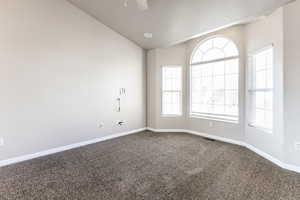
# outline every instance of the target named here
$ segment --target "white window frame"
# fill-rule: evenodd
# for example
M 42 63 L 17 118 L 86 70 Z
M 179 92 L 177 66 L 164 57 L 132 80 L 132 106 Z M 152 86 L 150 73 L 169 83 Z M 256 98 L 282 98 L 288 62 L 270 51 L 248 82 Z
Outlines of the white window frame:
M 275 58 L 274 53 L 274 45 L 272 44 L 253 52 L 249 54 L 248 59 L 248 66 L 249 64 L 248 73 L 248 93 L 249 111 L 248 122 L 248 126 L 259 130 L 268 133 L 273 133 L 274 123 L 274 69 Z M 258 89 L 254 88 L 254 84 L 256 76 L 256 68 L 254 58 L 256 55 L 268 50 L 272 50 L 272 84 L 273 88 L 264 88 Z M 255 123 L 254 120 L 254 112 L 255 112 L 254 108 L 256 108 L 254 104 L 255 104 L 254 95 L 258 92 L 272 92 L 272 103 L 273 101 L 272 109 L 273 113 L 272 118 L 272 128 L 268 128 L 261 125 Z
M 182 66 L 178 65 L 163 65 L 165 66 L 161 66 L 161 71 L 160 69 L 161 77 L 161 85 L 160 83 L 161 91 L 161 116 L 164 117 L 181 117 L 183 115 L 182 108 L 182 98 L 183 80 L 183 71 Z M 181 85 L 180 90 L 164 90 L 163 87 L 163 83 L 164 79 L 163 74 L 163 69 L 166 68 L 180 68 L 181 74 L 180 79 L 181 77 Z M 179 113 L 177 114 L 164 114 L 163 112 L 164 108 L 163 99 L 163 93 L 165 92 L 169 92 L 179 93 L 180 98 L 179 105 Z
M 193 63 L 192 60 L 198 48 L 207 41 L 219 37 L 227 39 L 227 40 L 232 42 L 235 44 L 232 40 L 225 37 L 221 35 L 215 35 L 204 40 L 195 47 L 191 57 L 189 71 L 189 114 L 190 118 L 197 118 L 211 120 L 225 122 L 230 123 L 234 123 L 238 124 L 240 119 L 240 112 L 239 114 L 240 108 L 240 99 L 239 94 L 240 96 L 240 51 L 239 53 L 238 51 L 239 55 L 235 56 L 227 57 L 222 59 L 218 59 L 206 61 L 198 62 Z M 238 67 L 238 89 L 237 87 L 238 95 L 238 115 L 215 114 L 209 113 L 200 113 L 192 112 L 192 67 L 196 65 L 206 64 L 218 62 L 222 61 L 235 60 L 233 59 L 238 59 L 239 66 Z M 238 47 L 236 46 L 238 50 L 239 51 Z

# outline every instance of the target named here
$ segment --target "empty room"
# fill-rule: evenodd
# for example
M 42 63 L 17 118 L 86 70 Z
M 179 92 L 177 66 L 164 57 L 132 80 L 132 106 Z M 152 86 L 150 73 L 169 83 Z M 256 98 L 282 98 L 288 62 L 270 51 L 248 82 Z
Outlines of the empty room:
M 300 0 L 79 0 L 0 0 L 0 200 L 300 200 Z

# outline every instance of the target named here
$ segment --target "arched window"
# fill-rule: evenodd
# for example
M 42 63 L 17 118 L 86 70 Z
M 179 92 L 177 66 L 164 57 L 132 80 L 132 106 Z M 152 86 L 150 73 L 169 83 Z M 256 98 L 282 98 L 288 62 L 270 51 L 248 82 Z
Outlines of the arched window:
M 237 47 L 232 41 L 222 37 L 215 37 L 200 44 L 195 50 L 191 58 L 190 69 L 191 88 L 190 109 L 191 115 L 195 115 L 208 118 L 219 118 L 237 122 L 239 113 L 238 105 L 239 75 L 239 53 Z

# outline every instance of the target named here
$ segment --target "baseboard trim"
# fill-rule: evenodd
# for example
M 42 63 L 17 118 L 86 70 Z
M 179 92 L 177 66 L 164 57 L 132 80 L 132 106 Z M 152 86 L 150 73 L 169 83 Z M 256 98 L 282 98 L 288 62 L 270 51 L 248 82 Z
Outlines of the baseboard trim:
M 184 129 L 155 129 L 148 127 L 147 126 L 147 130 L 154 132 L 166 133 L 167 132 L 177 132 L 175 133 L 180 132 L 185 133 L 188 131 Z
M 226 138 L 218 136 L 216 136 L 204 133 L 197 132 L 195 131 L 187 130 L 186 132 L 190 134 L 196 135 L 199 136 L 208 138 L 223 142 L 232 144 L 241 146 L 245 146 L 245 144 L 246 143 L 242 142 L 235 140 Z
M 191 135 L 195 135 L 212 139 L 227 143 L 229 143 L 241 146 L 245 146 L 245 143 L 243 142 L 218 136 L 216 136 L 208 134 L 195 131 L 184 129 L 155 129 L 147 127 L 147 130 L 154 132 L 158 132 L 163 133 L 169 132 L 180 133 L 178 132 L 193 134 Z
M 300 173 L 300 167 L 293 165 L 285 163 L 274 157 L 247 143 L 235 140 L 213 135 L 185 129 L 156 129 L 148 127 L 147 128 L 143 128 L 125 132 L 119 133 L 98 138 L 86 141 L 68 145 L 47 150 L 31 154 L 29 154 L 9 159 L 0 161 L 0 167 L 2 167 L 33 159 L 53 154 L 65 151 L 100 142 L 120 137 L 140 132 L 147 130 L 154 132 L 162 132 L 160 133 L 169 132 L 174 132 L 187 133 L 199 136 L 213 139 L 219 141 L 236 145 L 243 146 L 277 165 L 281 168 Z
M 270 161 L 280 167 L 284 169 L 300 173 L 300 167 L 293 165 L 285 163 L 278 159 L 251 145 L 241 141 L 231 139 L 213 135 L 185 129 L 156 129 L 148 127 L 147 130 L 154 132 L 162 132 L 160 133 L 168 132 L 172 132 L 176 133 L 181 132 L 195 135 L 212 139 L 223 142 L 241 146 L 245 147 L 250 150 L 264 158 Z
M 300 167 L 293 165 L 285 163 L 278 159 L 274 157 L 269 154 L 268 154 L 253 146 L 249 144 L 245 144 L 245 147 L 268 160 L 280 167 L 287 170 L 293 171 L 299 173 L 300 173 Z
M 0 167 L 4 167 L 5 166 L 14 164 L 25 161 L 30 160 L 41 157 L 57 153 L 72 149 L 77 148 L 91 144 L 92 144 L 108 140 L 124 136 L 140 132 L 141 132 L 148 129 L 146 128 L 140 128 L 142 129 L 138 129 L 130 131 L 119 133 L 102 137 L 86 141 L 68 145 L 51 149 L 35 153 L 21 156 L 5 160 L 0 161 Z

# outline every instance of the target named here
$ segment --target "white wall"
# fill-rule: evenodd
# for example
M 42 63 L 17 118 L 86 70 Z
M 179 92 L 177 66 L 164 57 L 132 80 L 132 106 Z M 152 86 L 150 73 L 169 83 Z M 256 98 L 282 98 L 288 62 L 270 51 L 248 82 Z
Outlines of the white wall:
M 273 133 L 269 133 L 265 132 L 253 127 L 248 126 L 248 123 L 246 124 L 245 141 L 249 144 L 277 158 L 282 160 L 283 140 L 284 140 L 283 135 L 283 9 L 281 8 L 273 13 L 273 14 L 263 19 L 245 26 L 245 34 L 246 52 L 247 56 L 248 56 L 255 52 L 271 45 L 274 45 L 274 122 Z M 246 104 L 247 110 L 246 116 L 249 116 L 250 110 L 250 104 L 248 103 Z M 250 67 L 249 65 L 247 70 L 248 72 Z M 247 123 L 251 120 L 247 119 Z
M 294 146 L 295 142 L 300 142 L 300 76 L 300 55 L 299 51 L 300 45 L 300 0 L 298 0 L 284 7 L 284 61 L 285 65 L 284 72 L 284 103 L 285 125 L 285 158 L 288 163 L 300 166 L 300 152 L 295 150 Z
M 63 0 L 28 0 L 24 1 L 12 0 L 1 0 L 0 13 L 0 89 L 1 93 L 0 104 L 0 136 L 5 140 L 5 146 L 0 147 L 0 160 L 79 142 L 111 134 L 145 127 L 146 109 L 144 50 Z M 127 95 L 123 100 L 122 113 L 116 113 L 116 100 L 120 87 L 126 87 Z M 115 122 L 121 118 L 129 122 L 123 128 L 117 127 Z M 104 129 L 98 129 L 98 122 L 104 122 Z

